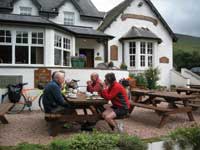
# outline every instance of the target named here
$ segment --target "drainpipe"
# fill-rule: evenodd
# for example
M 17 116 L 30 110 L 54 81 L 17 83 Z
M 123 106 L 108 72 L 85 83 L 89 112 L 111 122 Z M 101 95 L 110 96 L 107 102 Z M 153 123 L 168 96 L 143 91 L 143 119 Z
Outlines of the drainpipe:
M 125 61 L 124 48 L 124 41 L 121 41 L 122 45 L 122 62 L 124 65 Z
M 104 43 L 104 62 L 107 63 L 108 61 L 108 40 L 106 40 L 102 43 Z

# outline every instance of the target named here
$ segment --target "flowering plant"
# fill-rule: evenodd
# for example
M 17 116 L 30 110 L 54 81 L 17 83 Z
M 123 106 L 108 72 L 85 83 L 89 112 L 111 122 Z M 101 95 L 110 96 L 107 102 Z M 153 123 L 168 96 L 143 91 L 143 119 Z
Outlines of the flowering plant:
M 71 59 L 73 60 L 77 60 L 86 61 L 86 56 L 83 54 L 78 55 L 80 56 L 72 56 Z

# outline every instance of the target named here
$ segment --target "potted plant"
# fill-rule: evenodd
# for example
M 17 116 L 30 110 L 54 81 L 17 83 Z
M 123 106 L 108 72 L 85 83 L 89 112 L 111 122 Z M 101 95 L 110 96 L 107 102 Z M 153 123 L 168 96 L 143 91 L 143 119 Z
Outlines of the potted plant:
M 127 70 L 127 65 L 124 63 L 123 62 L 120 66 L 120 69 L 125 70 Z
M 86 60 L 86 56 L 82 54 L 78 56 L 72 56 L 71 59 L 72 67 L 75 68 L 83 68 L 85 65 Z
M 147 82 L 145 77 L 144 74 L 140 73 L 136 75 L 132 74 L 131 75 L 134 79 L 135 77 L 136 83 L 137 88 L 146 89 L 147 85 Z
M 159 76 L 160 72 L 158 68 L 154 68 L 150 67 L 149 69 L 145 70 L 144 75 L 146 79 L 147 83 L 147 88 L 150 89 L 156 89 L 157 85 L 157 81 L 159 80 Z

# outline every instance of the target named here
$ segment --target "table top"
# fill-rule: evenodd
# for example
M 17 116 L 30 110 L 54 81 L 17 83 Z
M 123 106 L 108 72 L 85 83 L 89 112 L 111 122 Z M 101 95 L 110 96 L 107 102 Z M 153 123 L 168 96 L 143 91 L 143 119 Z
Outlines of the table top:
M 155 92 L 153 90 L 149 90 L 139 89 L 133 89 L 132 88 L 131 93 L 141 95 L 139 94 L 147 95 L 148 93 Z
M 176 88 L 177 91 L 184 91 L 182 92 L 186 91 L 187 93 L 187 91 L 196 92 L 200 92 L 200 89 L 190 88 Z
M 166 98 L 170 99 L 170 98 L 174 100 L 185 100 L 192 99 L 196 98 L 196 96 L 190 95 L 179 94 L 172 92 L 151 92 L 153 93 L 148 93 L 149 96 L 152 96 Z
M 107 104 L 107 101 L 102 98 L 103 97 L 97 96 L 88 97 L 84 94 L 77 94 L 77 97 L 75 98 L 66 97 L 68 102 L 75 105 L 77 104 L 78 105 L 82 105 L 80 104 L 85 105 L 102 105 Z

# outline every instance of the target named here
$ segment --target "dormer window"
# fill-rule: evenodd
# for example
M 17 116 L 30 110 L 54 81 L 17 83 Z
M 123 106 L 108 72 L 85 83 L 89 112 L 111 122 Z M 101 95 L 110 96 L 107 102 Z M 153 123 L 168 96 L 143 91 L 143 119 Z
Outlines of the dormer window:
M 20 14 L 23 15 L 32 15 L 32 8 L 30 7 L 20 7 Z
M 66 12 L 65 10 L 64 15 L 64 25 L 74 25 L 75 19 L 75 17 L 74 12 Z

